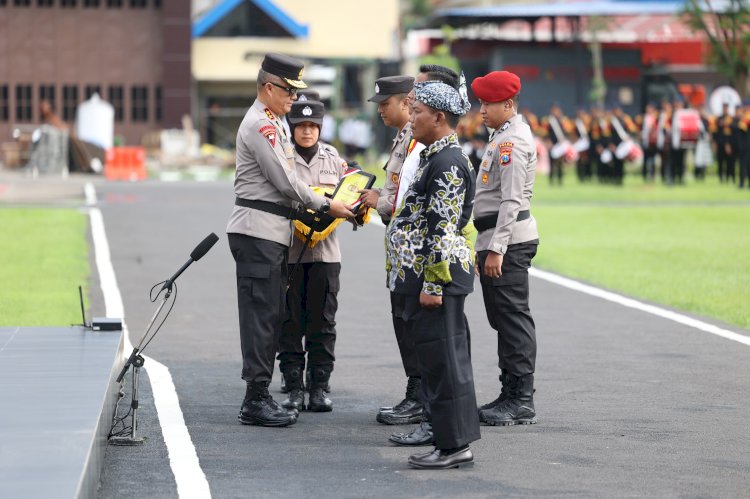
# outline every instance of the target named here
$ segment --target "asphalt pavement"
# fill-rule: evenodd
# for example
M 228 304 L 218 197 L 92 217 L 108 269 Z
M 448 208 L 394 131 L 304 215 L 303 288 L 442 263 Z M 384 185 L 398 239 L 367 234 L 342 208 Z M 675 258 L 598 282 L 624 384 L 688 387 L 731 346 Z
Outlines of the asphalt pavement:
M 343 255 L 336 365 L 331 381 L 333 413 L 302 413 L 297 424 L 287 428 L 264 428 L 240 425 L 236 418 L 243 395 L 234 266 L 224 231 L 234 201 L 231 182 L 98 183 L 97 190 L 132 341 L 138 341 L 156 306 L 147 299 L 150 286 L 168 277 L 186 261 L 192 248 L 212 231 L 221 237 L 218 244 L 179 278 L 177 301 L 170 317 L 145 353 L 170 369 L 185 419 L 213 497 L 567 497 L 750 497 L 750 434 L 744 419 L 750 412 L 750 347 L 533 278 L 530 297 L 539 342 L 535 399 L 539 423 L 531 426 L 482 427 L 482 439 L 474 444 L 475 466 L 465 469 L 434 472 L 409 469 L 405 459 L 416 450 L 390 445 L 387 435 L 409 427 L 386 427 L 375 422 L 376 409 L 402 399 L 405 381 L 391 324 L 384 270 L 383 228 L 373 225 L 354 232 L 347 225 L 339 229 Z M 177 497 L 177 491 L 146 376 L 141 381 L 140 433 L 149 437 L 144 447 L 108 447 L 99 497 Z M 478 288 L 467 300 L 466 311 L 471 326 L 473 365 L 478 402 L 483 403 L 497 397 L 496 337 L 487 322 Z M 94 315 L 103 312 L 101 296 L 91 296 Z M 277 371 L 270 392 L 281 400 Z

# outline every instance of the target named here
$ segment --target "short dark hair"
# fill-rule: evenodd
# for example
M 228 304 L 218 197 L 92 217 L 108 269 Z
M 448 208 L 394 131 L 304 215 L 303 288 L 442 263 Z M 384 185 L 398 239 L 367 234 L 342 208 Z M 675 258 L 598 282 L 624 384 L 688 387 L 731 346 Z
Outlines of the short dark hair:
M 446 120 L 448 124 L 452 129 L 456 129 L 460 119 L 460 116 L 457 115 L 449 112 L 443 111 L 441 111 L 445 114 Z
M 450 68 L 443 66 L 431 64 L 427 64 L 419 66 L 419 72 L 427 75 L 429 80 L 438 81 L 445 83 L 456 89 L 459 87 L 459 75 Z

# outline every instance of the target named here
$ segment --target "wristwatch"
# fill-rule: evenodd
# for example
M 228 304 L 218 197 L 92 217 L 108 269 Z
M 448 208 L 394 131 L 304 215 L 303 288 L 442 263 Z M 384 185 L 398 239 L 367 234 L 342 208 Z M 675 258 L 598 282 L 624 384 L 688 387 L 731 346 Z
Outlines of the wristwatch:
M 327 214 L 330 209 L 330 201 L 327 199 L 326 199 L 320 208 L 320 212 L 324 214 Z

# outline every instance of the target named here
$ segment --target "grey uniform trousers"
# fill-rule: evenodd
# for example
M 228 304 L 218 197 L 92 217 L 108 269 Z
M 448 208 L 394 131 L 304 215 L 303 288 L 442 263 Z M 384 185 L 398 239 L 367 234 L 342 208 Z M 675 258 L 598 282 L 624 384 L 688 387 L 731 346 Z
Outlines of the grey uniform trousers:
M 490 326 L 497 331 L 499 367 L 516 376 L 534 373 L 537 347 L 534 321 L 529 308 L 529 286 L 528 271 L 531 261 L 537 252 L 538 240 L 529 242 L 509 245 L 503 260 L 501 268 L 502 275 L 498 278 L 490 278 L 484 274 L 484 263 L 489 251 L 479 251 L 478 256 L 481 283 L 486 313 Z
M 241 347 L 243 360 L 242 377 L 247 382 L 270 382 L 273 374 L 275 356 L 282 322 L 285 316 L 286 308 L 285 294 L 287 271 L 288 247 L 275 242 L 240 234 L 228 233 L 229 248 L 236 262 L 236 273 Z

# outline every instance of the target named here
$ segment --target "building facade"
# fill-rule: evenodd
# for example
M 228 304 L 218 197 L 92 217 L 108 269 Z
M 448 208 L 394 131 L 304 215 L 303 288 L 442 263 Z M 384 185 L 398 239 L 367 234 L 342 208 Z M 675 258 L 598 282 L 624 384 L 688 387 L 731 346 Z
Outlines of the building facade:
M 77 105 L 95 93 L 113 105 L 115 112 L 115 135 L 122 137 L 124 144 L 139 145 L 144 134 L 164 128 L 180 127 L 182 116 L 191 112 L 191 37 L 190 2 L 183 0 L 0 0 L 0 142 L 9 141 L 16 127 L 30 127 L 41 123 L 40 103 L 46 99 L 57 116 L 73 127 Z

